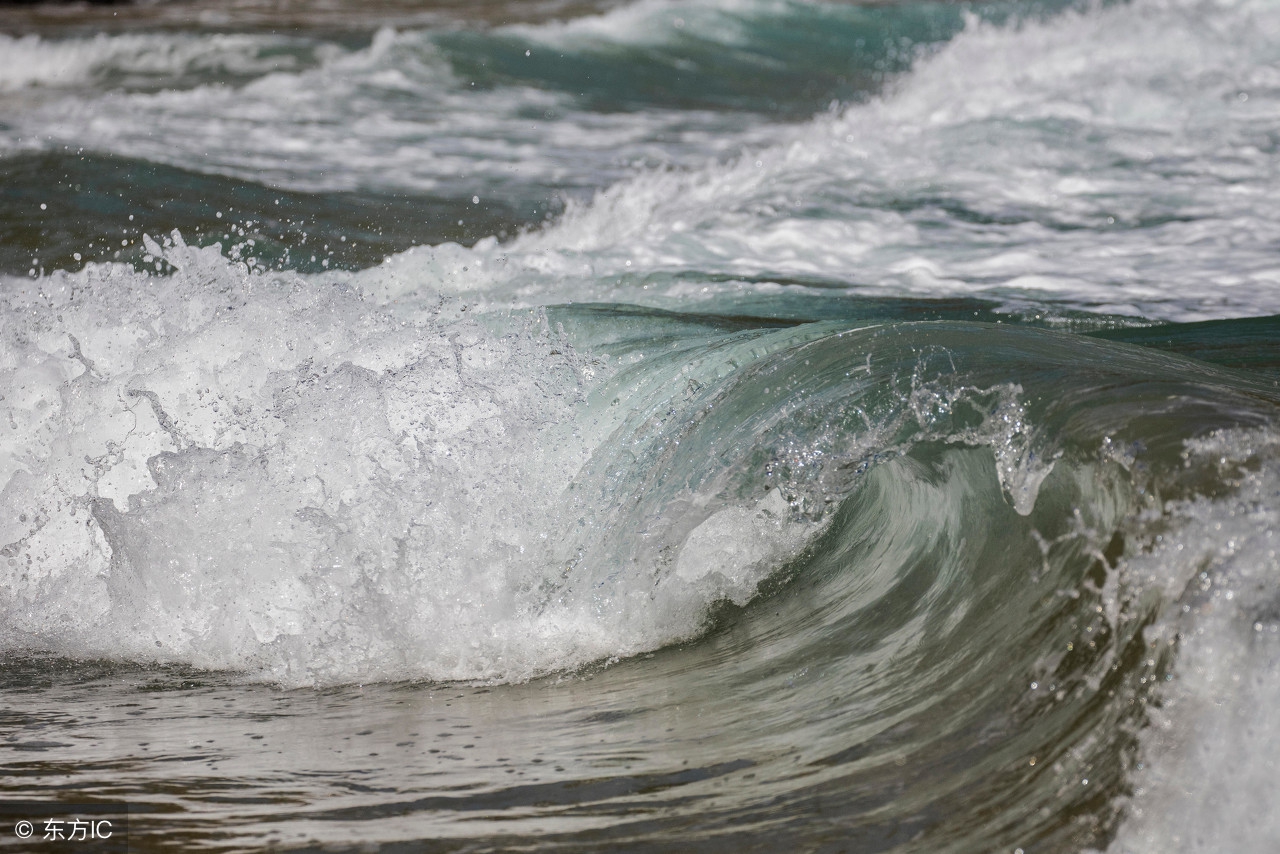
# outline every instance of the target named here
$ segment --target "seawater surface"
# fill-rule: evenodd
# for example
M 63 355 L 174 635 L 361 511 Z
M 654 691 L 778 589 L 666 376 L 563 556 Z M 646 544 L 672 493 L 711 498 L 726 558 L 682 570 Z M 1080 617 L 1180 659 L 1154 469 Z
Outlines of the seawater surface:
M 810 0 L 640 0 L 628 3 L 197 3 L 3 10 L 0 52 L 0 780 L 9 799 L 130 803 L 133 848 L 151 850 L 1079 852 L 1274 851 L 1280 720 L 1280 8 L 1268 0 L 851 4 Z

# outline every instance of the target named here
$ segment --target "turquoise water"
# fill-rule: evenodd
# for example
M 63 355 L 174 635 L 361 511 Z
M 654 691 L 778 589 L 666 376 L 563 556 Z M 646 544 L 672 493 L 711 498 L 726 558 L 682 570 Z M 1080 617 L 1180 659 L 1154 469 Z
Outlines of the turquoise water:
M 130 802 L 136 850 L 1114 851 L 1272 851 L 1280 639 L 1275 532 L 1280 511 L 1280 171 L 1280 9 L 1259 0 L 1072 5 L 643 0 L 609 5 L 231 7 L 167 5 L 64 12 L 6 10 L 0 40 L 0 631 L 3 787 L 17 799 Z

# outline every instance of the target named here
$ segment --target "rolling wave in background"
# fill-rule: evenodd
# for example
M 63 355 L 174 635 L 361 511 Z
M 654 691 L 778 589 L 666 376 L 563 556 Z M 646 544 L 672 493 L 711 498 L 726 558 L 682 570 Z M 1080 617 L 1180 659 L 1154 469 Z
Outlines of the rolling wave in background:
M 736 851 L 1270 851 L 1280 837 L 1272 812 L 1280 694 L 1280 255 L 1280 11 L 1267 2 L 863 6 L 783 0 L 645 1 L 497 22 L 444 13 L 408 28 L 385 8 L 280 32 L 215 24 L 172 30 L 161 16 L 90 34 L 69 23 L 0 37 L 0 680 L 6 699 L 3 780 L 14 798 L 129 801 L 134 844 L 143 848 Z

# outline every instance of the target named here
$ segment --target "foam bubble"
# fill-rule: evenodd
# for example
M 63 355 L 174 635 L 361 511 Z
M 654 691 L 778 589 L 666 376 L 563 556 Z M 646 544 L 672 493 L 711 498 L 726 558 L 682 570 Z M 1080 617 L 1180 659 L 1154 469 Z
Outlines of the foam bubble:
M 1280 844 L 1280 824 L 1270 806 L 1280 742 L 1280 607 L 1274 587 L 1280 571 L 1280 517 L 1274 502 L 1280 488 L 1276 453 L 1280 439 L 1266 431 L 1228 431 L 1188 444 L 1188 462 L 1220 469 L 1219 475 L 1239 480 L 1238 490 L 1224 497 L 1169 502 L 1162 510 L 1168 524 L 1148 553 L 1126 556 L 1128 578 L 1161 590 L 1174 603 L 1161 621 L 1147 630 L 1149 642 L 1177 642 L 1177 657 L 1159 704 L 1148 709 L 1152 720 L 1140 738 L 1139 766 L 1130 774 L 1134 792 L 1126 807 L 1127 816 L 1109 850 L 1125 854 L 1172 851 L 1270 851 Z

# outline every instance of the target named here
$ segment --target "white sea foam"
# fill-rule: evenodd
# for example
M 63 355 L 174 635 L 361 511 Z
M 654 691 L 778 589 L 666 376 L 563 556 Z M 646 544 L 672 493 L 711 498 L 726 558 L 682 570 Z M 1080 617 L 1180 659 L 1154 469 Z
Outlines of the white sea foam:
M 2 146 L 86 148 L 314 191 L 389 188 L 514 200 L 611 184 L 644 162 L 667 165 L 600 191 L 589 205 L 575 205 L 562 223 L 501 250 L 513 274 L 484 288 L 515 289 L 529 300 L 599 298 L 678 303 L 753 288 L 770 278 L 872 294 L 983 295 L 1019 304 L 1028 299 L 1102 312 L 1186 320 L 1280 312 L 1280 268 L 1274 259 L 1280 196 L 1270 143 L 1280 125 L 1280 80 L 1274 73 L 1280 13 L 1263 3 L 1163 3 L 1152 0 L 1005 28 L 976 21 L 870 104 L 852 105 L 798 126 L 767 125 L 738 114 L 655 109 L 603 113 L 577 107 L 569 94 L 524 85 L 478 90 L 455 76 L 427 33 L 382 31 L 363 51 L 316 54 L 318 66 L 265 74 L 242 86 L 202 85 L 187 91 L 61 97 L 12 112 Z M 16 75 L 65 61 L 81 69 L 137 65 L 265 62 L 274 54 L 247 41 L 211 42 L 201 60 L 178 59 L 185 37 L 149 36 L 146 50 L 122 38 L 52 43 L 20 39 L 31 60 L 13 61 Z M 709 31 L 702 24 L 678 30 L 669 18 L 685 6 L 645 2 L 573 22 L 509 27 L 509 35 L 553 46 L 637 43 Z M 735 18 L 783 13 L 788 4 L 732 2 L 688 5 L 688 13 Z M 689 289 L 684 279 L 636 293 L 631 276 L 691 272 L 744 279 Z M 745 149 L 751 152 L 727 164 L 715 160 Z
M 762 286 L 747 283 L 772 278 L 865 294 L 982 295 L 1016 304 L 1030 301 L 1088 310 L 1181 321 L 1280 312 L 1280 270 L 1272 248 L 1280 237 L 1280 190 L 1270 141 L 1280 126 L 1280 80 L 1272 71 L 1280 38 L 1280 13 L 1266 4 L 1137 3 L 1009 28 L 971 22 L 967 30 L 871 104 L 850 106 L 806 124 L 773 131 L 776 140 L 733 162 L 686 171 L 651 171 L 598 193 L 590 205 L 575 205 L 561 223 L 500 250 L 514 265 L 511 279 L 529 299 L 598 298 L 682 304 Z M 688 289 L 685 278 L 665 285 L 661 274 L 687 272 L 740 278 Z M 648 276 L 646 291 L 635 288 L 635 274 Z
M 665 47 L 685 41 L 707 41 L 728 49 L 749 46 L 749 42 L 742 25 L 754 18 L 783 17 L 799 4 L 785 0 L 714 0 L 699 2 L 684 0 L 642 0 L 620 6 L 605 13 L 534 25 L 513 25 L 503 30 L 553 49 L 601 49 L 613 46 Z M 810 6 L 817 12 L 821 6 Z
M 466 305 L 421 292 L 376 303 L 337 280 L 254 273 L 221 257 L 217 247 L 193 250 L 180 242 L 147 248 L 179 269 L 172 277 L 148 277 L 123 267 L 92 265 L 78 273 L 6 282 L 0 328 L 0 543 L 0 647 L 33 645 L 77 656 L 103 654 L 243 670 L 289 684 L 420 678 L 515 680 L 660 646 L 698 631 L 706 605 L 722 597 L 745 601 L 775 566 L 769 559 L 798 549 L 806 533 L 774 517 L 778 545 L 763 534 L 746 562 L 720 557 L 710 540 L 740 537 L 743 524 L 713 496 L 682 495 L 712 519 L 684 550 L 708 561 L 700 572 L 662 575 L 657 564 L 624 573 L 580 559 L 584 550 L 616 555 L 639 525 L 626 519 L 625 481 L 615 502 L 623 518 L 596 519 L 615 508 L 568 492 L 580 470 L 631 407 L 588 407 L 587 394 L 610 369 L 579 355 L 541 320 L 473 317 Z
M 1143 587 L 1160 586 L 1178 605 L 1147 632 L 1149 642 L 1177 641 L 1177 659 L 1158 706 L 1151 707 L 1152 725 L 1141 734 L 1140 764 L 1130 777 L 1135 791 L 1127 806 L 1127 816 L 1109 850 L 1118 854 L 1155 854 L 1159 852 L 1266 852 L 1280 847 L 1280 824 L 1272 807 L 1280 748 L 1280 605 L 1275 584 L 1280 577 L 1280 469 L 1277 465 L 1277 436 L 1267 432 L 1231 431 L 1188 444 L 1188 461 L 1220 469 L 1220 476 L 1240 479 L 1239 490 L 1224 498 L 1171 502 L 1162 510 L 1172 524 L 1148 553 L 1127 556 L 1126 572 Z
M 85 80 L 96 66 L 117 53 L 118 43 L 104 37 L 89 41 L 49 43 L 35 36 L 17 38 L 0 34 L 0 91 L 17 89 L 33 85 L 53 86 Z
M 34 88 L 58 89 L 97 83 L 112 89 L 152 88 L 160 84 L 167 88 L 181 87 L 180 80 L 232 76 L 258 76 L 270 73 L 293 71 L 339 52 L 335 46 L 276 36 L 233 34 L 212 34 L 201 36 L 182 34 L 149 34 L 97 35 L 91 38 L 47 39 L 32 35 L 19 38 L 0 34 L 0 92 Z
M 568 94 L 529 85 L 481 89 L 455 75 L 426 32 L 399 33 L 385 28 L 363 50 L 345 51 L 331 45 L 314 47 L 307 62 L 270 50 L 273 44 L 242 40 L 188 42 L 188 37 L 140 36 L 137 44 L 108 39 L 59 43 L 21 41 L 39 61 L 14 64 L 16 76 L 29 65 L 40 80 L 57 76 L 37 69 L 64 67 L 67 80 L 91 74 L 137 77 L 143 68 L 191 72 L 193 86 L 159 91 L 73 92 L 14 106 L 0 135 L 0 149 L 80 149 L 153 161 L 302 191 L 411 190 L 443 195 L 496 197 L 512 202 L 594 187 L 620 179 L 639 163 L 699 164 L 767 135 L 749 117 L 694 111 L 600 112 L 579 108 Z M 220 64 L 246 74 L 256 63 L 260 73 L 248 80 L 200 82 L 199 67 Z

